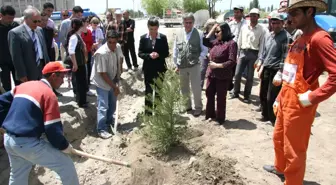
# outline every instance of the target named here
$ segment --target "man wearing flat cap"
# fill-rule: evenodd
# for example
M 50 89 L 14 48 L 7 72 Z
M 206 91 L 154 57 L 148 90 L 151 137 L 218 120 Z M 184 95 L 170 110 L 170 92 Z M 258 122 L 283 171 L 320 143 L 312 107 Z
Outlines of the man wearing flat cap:
M 230 22 L 229 23 L 229 24 L 231 31 L 235 37 L 232 39 L 236 42 L 237 42 L 239 37 L 240 31 L 242 27 L 242 26 L 246 24 L 246 22 L 244 18 L 244 8 L 239 6 L 233 8 L 234 12 L 234 20 Z
M 302 30 L 303 35 L 299 38 L 290 46 L 287 57 L 284 64 L 282 75 L 282 88 L 274 104 L 274 109 L 276 116 L 276 121 L 273 138 L 275 153 L 275 161 L 274 166 L 264 166 L 264 169 L 269 172 L 285 176 L 285 185 L 302 185 L 305 174 L 307 151 L 312 126 L 319 103 L 327 99 L 336 92 L 336 52 L 333 45 L 333 42 L 329 34 L 317 25 L 314 17 L 317 12 L 324 12 L 327 8 L 327 4 L 321 0 L 291 0 L 289 6 L 286 10 L 291 17 L 294 27 Z M 328 71 L 328 78 L 324 84 L 320 87 L 318 80 L 323 71 Z

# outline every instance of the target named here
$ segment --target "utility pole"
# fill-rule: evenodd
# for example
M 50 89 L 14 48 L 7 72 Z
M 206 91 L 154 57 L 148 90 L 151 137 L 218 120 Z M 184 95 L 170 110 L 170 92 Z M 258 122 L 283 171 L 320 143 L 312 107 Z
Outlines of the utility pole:
M 232 0 L 230 0 L 230 12 L 232 9 L 231 10 L 232 7 Z
M 106 0 L 106 12 L 104 13 L 107 13 L 109 9 L 108 0 Z

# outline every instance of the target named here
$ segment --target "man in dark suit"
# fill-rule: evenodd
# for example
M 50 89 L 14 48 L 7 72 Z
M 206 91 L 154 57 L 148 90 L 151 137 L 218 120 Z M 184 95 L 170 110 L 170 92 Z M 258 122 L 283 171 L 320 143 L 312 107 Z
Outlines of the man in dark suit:
M 138 55 L 144 60 L 143 65 L 145 88 L 146 97 L 145 98 L 145 105 L 148 107 L 152 107 L 152 100 L 149 99 L 147 95 L 153 93 L 153 89 L 152 89 L 151 85 L 155 85 L 153 80 L 161 76 L 159 75 L 165 73 L 167 69 L 165 60 L 169 55 L 169 48 L 167 38 L 164 34 L 158 33 L 159 23 L 158 19 L 154 17 L 149 19 L 147 25 L 148 25 L 149 33 L 141 36 Z M 149 115 L 153 114 L 149 111 L 145 109 L 145 114 Z M 158 98 L 158 93 L 156 93 L 156 98 L 155 102 Z
M 46 45 L 47 49 L 47 51 L 50 61 L 55 61 L 55 50 L 56 49 L 52 48 L 54 35 L 54 29 L 49 27 L 47 27 L 48 21 L 48 15 L 44 13 L 41 13 L 41 22 L 40 26 L 42 29 L 42 31 Z
M 37 9 L 33 8 L 28 8 L 23 12 L 24 16 L 24 23 L 21 25 L 11 30 L 8 35 L 9 48 L 14 66 L 16 71 L 16 79 L 21 81 L 22 83 L 28 81 L 33 80 L 37 80 L 41 79 L 42 75 L 42 70 L 45 64 L 49 62 L 49 59 L 45 42 L 42 32 L 42 29 L 37 26 L 41 23 L 41 18 L 40 13 Z
M 8 32 L 12 29 L 20 25 L 14 21 L 13 22 L 16 13 L 14 8 L 11 6 L 2 6 L 0 10 L 1 17 L 0 20 L 0 59 L 1 77 L 0 75 L 2 85 L 3 87 L 6 91 L 10 91 L 12 89 L 11 82 L 12 84 L 11 75 L 12 73 L 13 79 L 15 79 L 15 71 L 8 46 L 8 42 L 7 38 L 8 36 Z M 19 83 L 18 81 L 14 80 L 14 85 L 18 85 Z
M 129 53 L 131 54 L 134 70 L 137 70 L 138 67 L 137 58 L 135 51 L 135 41 L 134 36 L 135 22 L 134 20 L 129 18 L 129 13 L 127 10 L 123 12 L 124 21 L 126 26 L 126 34 L 128 34 L 127 41 L 124 46 L 124 54 L 126 63 L 128 67 L 131 66 L 130 60 Z

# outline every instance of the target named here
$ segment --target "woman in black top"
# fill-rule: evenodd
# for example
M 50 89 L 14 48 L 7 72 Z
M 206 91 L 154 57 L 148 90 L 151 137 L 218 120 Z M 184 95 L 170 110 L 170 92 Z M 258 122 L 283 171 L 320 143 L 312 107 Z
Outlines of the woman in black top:
M 65 46 L 67 54 L 65 63 L 69 65 L 72 69 L 72 76 L 73 90 L 76 95 L 76 100 L 80 108 L 81 107 L 87 107 L 87 99 L 86 94 L 88 86 L 87 82 L 85 61 L 87 60 L 85 55 L 86 51 L 85 45 L 80 35 L 84 24 L 81 19 L 73 19 L 71 22 L 71 29 L 68 34 Z
M 152 102 L 147 95 L 153 93 L 153 89 L 152 89 L 151 85 L 154 85 L 154 80 L 160 76 L 160 74 L 164 74 L 167 70 L 166 65 L 165 58 L 167 58 L 169 54 L 169 49 L 166 35 L 162 34 L 158 32 L 159 22 L 157 18 L 154 17 L 149 19 L 147 24 L 149 33 L 145 34 L 141 36 L 140 41 L 138 56 L 144 60 L 143 65 L 145 88 L 146 95 L 145 100 L 145 106 L 153 108 Z M 146 109 L 145 114 L 149 115 L 153 114 Z M 158 97 L 158 93 L 156 93 L 156 100 Z

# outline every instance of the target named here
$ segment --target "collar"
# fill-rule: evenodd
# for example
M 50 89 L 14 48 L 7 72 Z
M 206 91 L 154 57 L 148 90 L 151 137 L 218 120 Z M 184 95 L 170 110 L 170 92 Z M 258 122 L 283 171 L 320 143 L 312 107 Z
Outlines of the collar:
M 259 23 L 257 23 L 253 28 L 249 23 L 248 27 L 251 29 L 257 29 L 255 28 L 259 27 Z
M 245 20 L 243 17 L 240 22 L 237 22 L 237 20 L 234 20 L 235 25 L 236 24 L 243 23 Z
M 47 79 L 44 78 L 40 80 L 47 85 L 52 89 L 51 85 L 50 84 Z
M 196 28 L 193 27 L 191 31 L 188 33 L 185 31 L 185 28 L 184 31 L 186 35 L 191 34 L 194 30 Z
M 156 39 L 160 39 L 161 38 L 160 33 L 157 33 L 157 35 Z M 152 39 L 149 33 L 147 33 L 146 38 L 150 38 L 151 41 Z
M 26 29 L 28 32 L 29 33 L 33 32 L 32 31 L 32 29 L 24 22 L 23 24 Z M 35 31 L 35 30 L 34 29 L 34 31 Z

